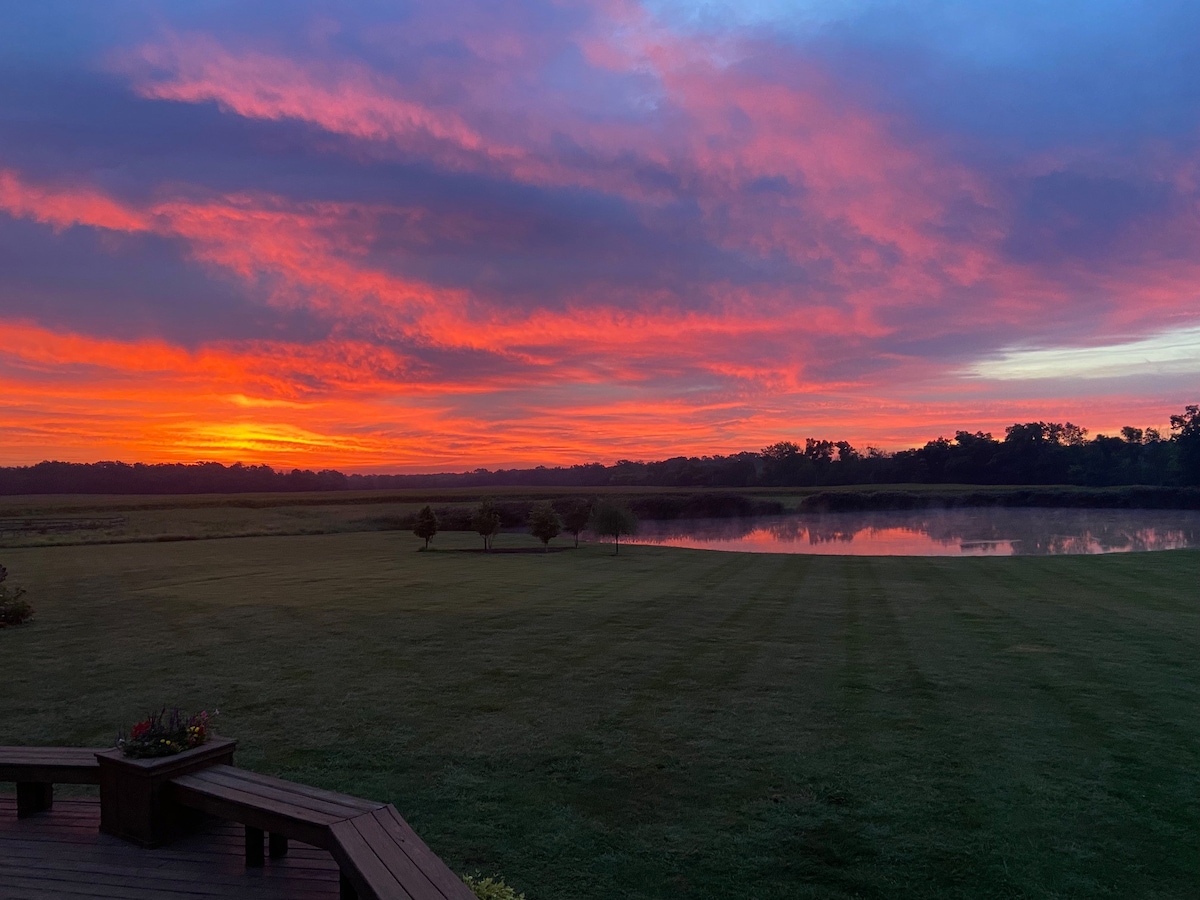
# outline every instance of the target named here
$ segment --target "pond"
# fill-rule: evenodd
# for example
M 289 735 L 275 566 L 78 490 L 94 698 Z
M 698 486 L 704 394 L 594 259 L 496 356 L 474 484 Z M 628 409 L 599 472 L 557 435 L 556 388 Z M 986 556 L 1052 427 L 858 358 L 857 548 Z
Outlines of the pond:
M 724 551 L 837 555 L 905 556 L 989 556 L 1091 554 L 1164 550 L 1200 547 L 1200 511 L 1020 508 L 971 508 L 967 509 L 804 514 L 738 519 L 708 519 L 641 522 L 632 543 Z

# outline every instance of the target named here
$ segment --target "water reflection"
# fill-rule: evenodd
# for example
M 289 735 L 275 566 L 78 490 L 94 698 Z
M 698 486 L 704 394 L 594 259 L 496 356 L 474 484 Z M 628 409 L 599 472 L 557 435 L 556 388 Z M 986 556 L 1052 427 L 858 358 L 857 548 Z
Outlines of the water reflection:
M 1040 509 L 978 509 L 890 511 L 793 515 L 747 519 L 714 519 L 641 522 L 635 543 L 727 551 L 837 555 L 982 556 L 1084 554 L 1166 550 L 1200 546 L 1200 511 Z

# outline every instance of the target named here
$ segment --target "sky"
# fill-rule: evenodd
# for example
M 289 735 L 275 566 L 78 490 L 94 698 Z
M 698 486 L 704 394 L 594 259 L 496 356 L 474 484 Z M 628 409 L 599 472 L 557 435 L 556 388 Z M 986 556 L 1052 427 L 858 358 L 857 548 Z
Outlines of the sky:
M 219 461 L 377 472 L 437 471 L 730 453 L 812 436 L 895 450 L 960 430 L 1002 432 L 1012 422 L 1071 420 L 1094 433 L 1165 424 L 1184 404 L 1200 402 L 1200 3 L 1158 1 L 712 0 L 363 0 L 0 1 L 0 465 L 56 460 Z

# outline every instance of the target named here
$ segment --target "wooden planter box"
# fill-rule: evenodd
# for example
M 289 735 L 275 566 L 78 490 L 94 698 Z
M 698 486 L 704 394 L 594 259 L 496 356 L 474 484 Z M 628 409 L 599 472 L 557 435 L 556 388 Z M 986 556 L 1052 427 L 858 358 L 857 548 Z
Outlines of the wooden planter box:
M 214 737 L 201 746 L 170 756 L 148 759 L 125 758 L 118 748 L 95 753 L 100 769 L 101 831 L 147 847 L 162 846 L 177 837 L 185 826 L 189 812 L 172 801 L 168 787 L 170 779 L 221 764 L 232 764 L 236 740 Z

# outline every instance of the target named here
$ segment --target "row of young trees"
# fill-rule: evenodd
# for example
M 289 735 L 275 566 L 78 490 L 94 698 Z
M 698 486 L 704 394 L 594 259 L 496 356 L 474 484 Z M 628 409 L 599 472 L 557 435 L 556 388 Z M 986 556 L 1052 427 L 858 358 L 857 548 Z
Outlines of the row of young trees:
M 527 523 L 530 533 L 543 543 L 544 549 L 548 550 L 550 541 L 564 531 L 573 536 L 575 547 L 578 548 L 580 534 L 586 530 L 602 537 L 612 537 L 618 554 L 620 537 L 636 533 L 637 519 L 627 508 L 611 502 L 597 502 L 577 501 L 561 517 L 549 500 L 533 505 Z M 471 529 L 482 537 L 484 551 L 491 550 L 494 537 L 501 532 L 501 514 L 494 501 L 485 497 L 471 518 Z M 418 512 L 413 533 L 425 541 L 424 549 L 428 549 L 431 541 L 439 531 L 440 524 L 432 506 L 427 505 Z

